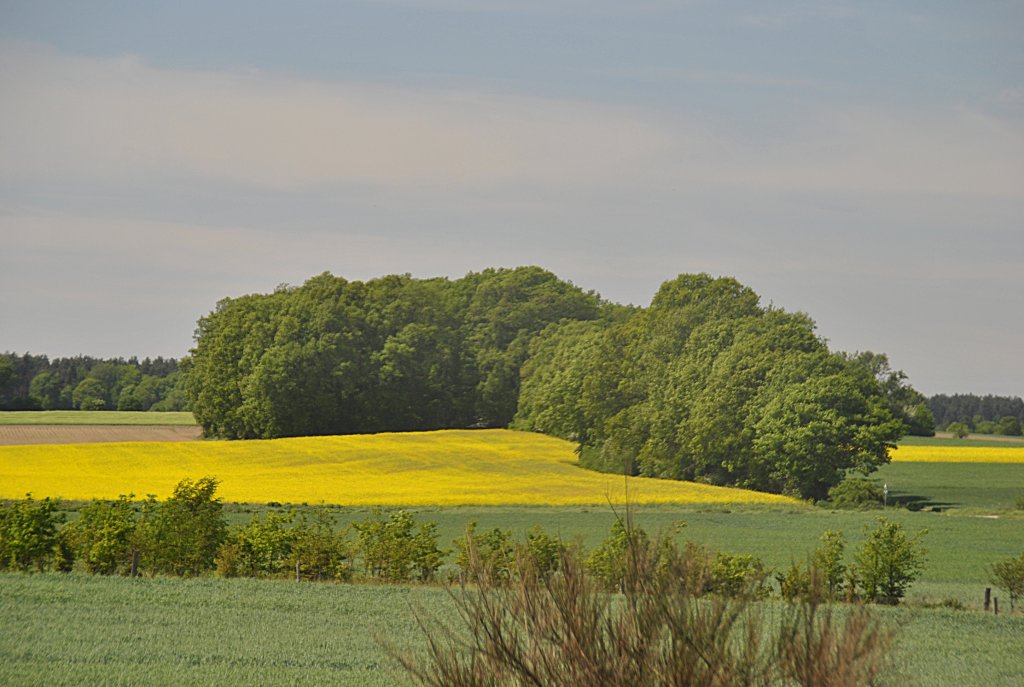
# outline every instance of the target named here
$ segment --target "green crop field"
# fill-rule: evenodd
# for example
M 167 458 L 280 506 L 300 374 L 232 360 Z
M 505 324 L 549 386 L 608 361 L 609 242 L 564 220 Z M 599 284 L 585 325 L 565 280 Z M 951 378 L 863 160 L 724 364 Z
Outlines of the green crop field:
M 30 575 L 0 575 L 0 615 L 7 631 L 0 633 L 0 685 L 119 685 L 164 684 L 217 685 L 234 684 L 279 685 L 401 686 L 411 684 L 381 644 L 383 640 L 418 654 L 425 644 L 413 616 L 416 608 L 445 623 L 454 620 L 451 605 L 444 591 L 439 588 L 320 584 L 243 580 L 126 579 L 52 574 Z M 959 687 L 1011 687 L 1024 683 L 1024 663 L 1019 640 L 1024 634 L 1024 617 L 908 608 L 877 610 L 886 623 L 898 631 L 892 674 L 886 684 L 904 687 L 936 687 L 955 684 Z
M 191 412 L 161 412 L 56 410 L 54 411 L 0 411 L 0 425 L 152 425 L 175 426 L 193 426 L 197 424 Z
M 894 462 L 884 466 L 871 477 L 876 480 L 889 485 L 891 495 L 895 501 L 903 503 L 917 503 L 923 507 L 947 509 L 972 509 L 980 512 L 993 510 L 1014 509 L 1019 499 L 1024 499 L 1024 463 L 994 463 Z
M 1024 449 L 1024 437 L 1018 437 L 987 435 L 973 435 L 963 439 L 959 439 L 948 436 L 925 437 L 907 436 L 900 440 L 899 445 L 904 446 L 929 446 L 952 447 L 994 447 L 1003 448 L 1014 447 Z
M 25 685 L 66 684 L 267 684 L 410 685 L 375 637 L 421 652 L 424 644 L 412 610 L 419 607 L 444 620 L 453 620 L 452 608 L 443 588 L 303 583 L 264 580 L 112 578 L 50 574 L 0 576 L 0 664 L 0 684 Z M 998 687 L 1024 684 L 1024 614 L 1007 615 L 1005 593 L 996 589 L 1005 612 L 997 617 L 980 611 L 991 563 L 1024 552 L 1024 513 L 1015 503 L 1024 492 L 1024 462 L 896 462 L 884 467 L 874 478 L 889 484 L 893 501 L 919 503 L 920 510 L 837 511 L 803 505 L 697 504 L 635 506 L 635 523 L 650 532 L 678 530 L 678 536 L 730 553 L 756 555 L 775 571 L 804 559 L 826 529 L 842 530 L 847 538 L 846 564 L 880 514 L 898 522 L 911 534 L 927 529 L 922 542 L 928 554 L 921 578 L 910 589 L 904 607 L 876 610 L 899 634 L 888 684 L 906 687 L 956 684 L 960 687 Z M 472 520 L 481 531 L 496 527 L 512 530 L 518 539 L 534 524 L 591 549 L 606 536 L 616 515 L 611 506 L 480 505 L 411 508 L 417 520 L 437 522 L 442 547 L 448 547 Z M 275 505 L 229 503 L 226 510 L 233 525 L 247 523 L 254 513 L 280 509 Z M 340 528 L 371 515 L 374 509 L 363 507 L 332 508 Z M 952 602 L 967 608 L 959 611 L 941 607 Z

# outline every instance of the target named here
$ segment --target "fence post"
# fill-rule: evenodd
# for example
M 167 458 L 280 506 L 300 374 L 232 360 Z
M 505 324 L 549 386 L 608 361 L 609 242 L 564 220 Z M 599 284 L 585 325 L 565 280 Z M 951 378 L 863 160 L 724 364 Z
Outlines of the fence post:
M 301 582 L 301 563 L 297 559 L 295 567 L 295 582 Z
M 985 589 L 984 607 L 984 611 L 988 612 L 990 610 L 991 602 L 991 588 L 989 587 Z
M 138 549 L 134 549 L 132 553 L 131 573 L 131 577 L 134 578 L 138 576 L 138 572 L 140 561 L 140 552 Z
M 994 614 L 998 615 L 999 612 L 998 597 L 994 597 L 993 600 Z

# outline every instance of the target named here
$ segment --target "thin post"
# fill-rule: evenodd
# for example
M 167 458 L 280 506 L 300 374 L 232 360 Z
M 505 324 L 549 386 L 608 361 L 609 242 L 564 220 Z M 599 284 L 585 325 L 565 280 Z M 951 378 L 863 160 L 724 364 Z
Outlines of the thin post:
M 998 597 L 994 597 L 993 600 L 994 614 L 998 615 L 999 612 Z
M 301 563 L 297 559 L 295 567 L 295 582 L 301 582 Z
M 140 561 L 140 552 L 138 549 L 134 549 L 132 553 L 131 573 L 131 577 L 134 578 L 138 576 L 139 572 L 138 572 Z
M 984 604 L 984 611 L 989 612 L 991 605 L 991 588 L 989 587 L 985 589 Z

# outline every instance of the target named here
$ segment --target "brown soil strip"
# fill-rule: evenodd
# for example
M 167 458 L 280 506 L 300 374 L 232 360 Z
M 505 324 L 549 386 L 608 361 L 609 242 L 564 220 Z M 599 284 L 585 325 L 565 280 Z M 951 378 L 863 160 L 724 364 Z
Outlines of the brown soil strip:
M 167 442 L 194 441 L 202 437 L 202 428 L 195 426 L 111 426 L 89 425 L 0 425 L 0 445 L 53 444 L 115 442 L 136 442 L 140 441 Z

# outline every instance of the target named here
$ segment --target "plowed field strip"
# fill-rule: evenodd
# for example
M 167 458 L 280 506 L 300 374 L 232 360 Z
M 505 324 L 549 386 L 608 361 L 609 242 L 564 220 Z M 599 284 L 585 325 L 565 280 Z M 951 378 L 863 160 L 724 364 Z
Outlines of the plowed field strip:
M 170 442 L 193 441 L 201 438 L 202 430 L 198 426 L 145 426 L 95 425 L 0 425 L 0 445 L 62 444 L 113 442 Z

